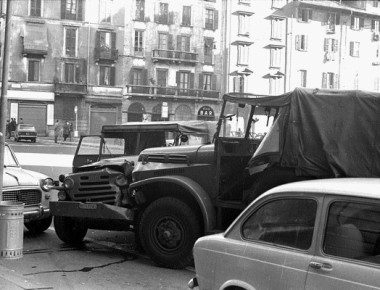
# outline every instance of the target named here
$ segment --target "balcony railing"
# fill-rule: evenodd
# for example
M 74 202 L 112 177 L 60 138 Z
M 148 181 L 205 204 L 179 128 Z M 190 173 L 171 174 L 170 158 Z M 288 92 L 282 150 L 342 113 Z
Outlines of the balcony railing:
M 59 83 L 55 83 L 55 92 L 58 93 L 68 93 L 81 94 L 85 94 L 87 93 L 87 89 L 86 84 L 80 83 L 67 83 L 57 82 Z
M 134 94 L 138 94 L 150 96 L 171 97 L 178 97 L 185 96 L 200 98 L 206 98 L 219 99 L 220 91 L 205 90 L 193 89 L 186 89 L 175 87 L 160 87 L 156 86 L 134 85 L 128 85 L 127 94 L 129 95 Z
M 152 54 L 153 61 L 172 61 L 180 63 L 181 62 L 193 63 L 194 65 L 197 61 L 198 55 L 197 53 L 187 52 L 175 50 L 154 49 L 153 49 Z
M 116 49 L 114 49 L 98 48 L 100 47 L 96 48 L 95 49 L 94 57 L 96 62 L 101 61 L 110 61 L 114 62 L 118 60 L 118 50 Z

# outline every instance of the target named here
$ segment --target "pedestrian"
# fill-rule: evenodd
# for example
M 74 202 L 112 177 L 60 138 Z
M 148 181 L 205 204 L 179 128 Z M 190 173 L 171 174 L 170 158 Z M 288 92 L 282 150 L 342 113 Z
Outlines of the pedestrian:
M 16 130 L 17 124 L 15 120 L 15 118 L 11 118 L 10 127 L 10 131 L 12 132 Z
M 55 143 L 57 143 L 58 139 L 60 136 L 61 127 L 62 127 L 59 121 L 60 120 L 56 120 L 54 131 L 55 137 Z
M 73 124 L 74 123 L 70 122 L 69 129 L 69 133 L 70 143 L 72 140 L 72 133 L 70 132 L 73 132 Z
M 5 133 L 6 138 L 8 138 L 9 140 L 10 136 L 10 122 L 8 119 L 6 122 L 6 135 Z
M 70 132 L 70 125 L 68 121 L 67 120 L 63 126 L 63 138 L 65 142 L 66 140 L 69 136 Z

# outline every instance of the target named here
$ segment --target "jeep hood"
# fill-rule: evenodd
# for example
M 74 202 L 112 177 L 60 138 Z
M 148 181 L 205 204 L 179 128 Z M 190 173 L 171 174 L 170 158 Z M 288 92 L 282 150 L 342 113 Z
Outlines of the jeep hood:
M 107 167 L 119 166 L 123 166 L 126 162 L 137 162 L 138 156 L 122 156 L 124 157 L 119 157 L 103 159 L 99 161 L 89 164 L 81 166 L 77 169 L 80 171 L 85 171 L 102 168 Z

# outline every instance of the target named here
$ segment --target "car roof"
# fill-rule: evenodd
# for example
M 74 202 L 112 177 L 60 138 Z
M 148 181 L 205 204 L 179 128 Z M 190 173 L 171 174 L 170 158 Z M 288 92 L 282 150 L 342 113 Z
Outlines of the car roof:
M 346 195 L 371 198 L 380 199 L 380 178 L 334 178 L 330 179 L 320 179 L 304 181 L 295 182 L 282 185 L 271 189 L 263 195 L 268 195 L 273 193 L 284 192 L 316 192 L 327 195 Z

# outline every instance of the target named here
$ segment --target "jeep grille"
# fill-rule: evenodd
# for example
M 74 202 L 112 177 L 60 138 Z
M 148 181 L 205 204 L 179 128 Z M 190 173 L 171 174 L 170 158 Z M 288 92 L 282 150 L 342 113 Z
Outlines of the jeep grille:
M 72 197 L 74 201 L 93 202 L 99 202 L 111 204 L 115 204 L 117 192 L 116 186 L 110 183 L 111 175 L 106 171 L 101 171 L 85 172 L 76 174 L 71 176 L 71 178 L 75 179 L 75 183 L 77 184 L 77 190 L 73 191 Z
M 6 191 L 3 192 L 3 201 L 8 201 L 23 202 L 26 206 L 31 205 L 37 205 L 41 203 L 41 195 L 42 197 L 41 191 L 33 189 L 28 189 L 24 190 Z

